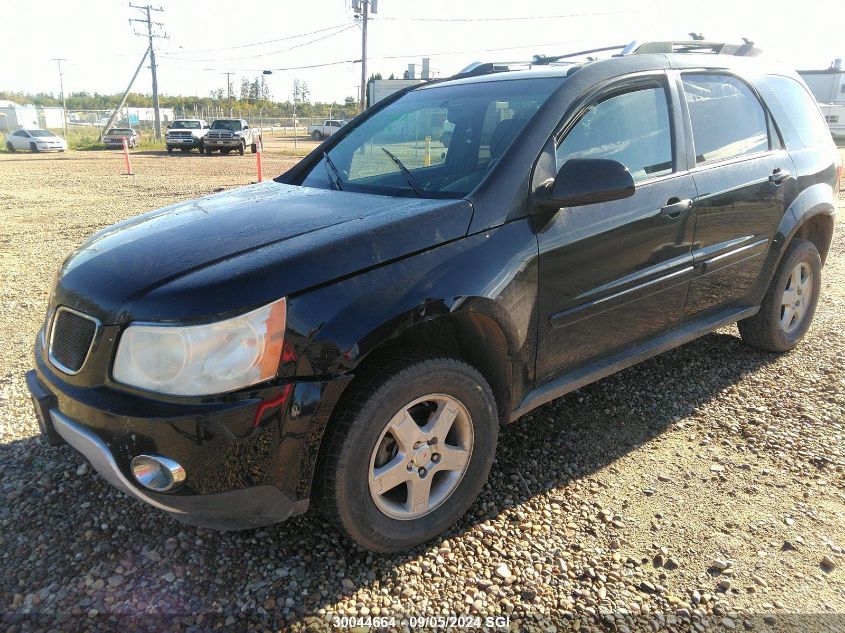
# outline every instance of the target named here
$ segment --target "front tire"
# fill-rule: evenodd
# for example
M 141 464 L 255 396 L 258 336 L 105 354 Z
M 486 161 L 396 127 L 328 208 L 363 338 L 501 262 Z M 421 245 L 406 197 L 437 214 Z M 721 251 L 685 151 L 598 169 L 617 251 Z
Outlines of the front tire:
M 167 147 L 166 148 L 168 153 L 172 153 L 174 149 L 175 148 L 171 145 L 167 145 Z
M 239 155 L 244 155 L 245 151 L 245 142 L 241 141 L 238 147 L 238 151 Z
M 325 441 L 319 464 L 316 496 L 326 518 L 361 546 L 376 552 L 399 552 L 434 538 L 455 523 L 473 503 L 487 479 L 495 453 L 499 424 L 495 399 L 485 378 L 476 370 L 458 359 L 414 357 L 383 366 L 381 371 L 362 378 L 342 405 L 340 414 Z
M 810 327 L 817 305 L 821 288 L 821 258 L 815 245 L 807 240 L 794 239 L 787 247 L 757 314 L 738 323 L 740 334 L 744 342 L 752 346 L 766 351 L 783 352 L 793 349 L 801 340 Z
M 15 153 L 16 152 L 16 148 L 10 143 L 12 142 L 7 142 L 6 145 L 7 150 L 11 153 Z
M 323 134 L 319 131 L 314 131 L 311 136 L 313 140 L 317 141 L 321 141 L 323 138 Z
M 40 151 L 35 143 L 30 143 L 30 149 L 33 153 L 37 153 Z

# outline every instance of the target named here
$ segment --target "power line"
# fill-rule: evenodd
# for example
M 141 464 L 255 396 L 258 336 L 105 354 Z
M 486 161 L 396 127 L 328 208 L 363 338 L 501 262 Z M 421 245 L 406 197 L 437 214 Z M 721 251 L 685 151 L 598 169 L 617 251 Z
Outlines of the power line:
M 377 20 L 384 21 L 408 21 L 431 22 L 470 22 L 474 23 L 479 22 L 516 21 L 541 20 L 559 19 L 585 17 L 607 15 L 621 13 L 621 11 L 603 11 L 601 12 L 575 13 L 569 14 L 534 16 L 489 17 L 453 18 L 429 18 L 407 17 L 381 17 Z
M 221 47 L 204 49 L 182 50 L 174 52 L 178 55 L 183 54 L 213 52 L 238 49 L 259 46 L 308 36 L 336 29 L 347 25 L 344 23 L 312 31 L 283 37 L 259 42 L 248 43 L 226 47 Z M 170 55 L 174 54 L 169 52 L 164 52 L 160 55 Z
M 439 57 L 443 56 L 489 52 L 498 52 L 516 50 L 534 49 L 547 46 L 560 46 L 572 43 L 578 40 L 568 40 L 555 42 L 539 43 L 534 43 L 526 45 L 481 49 L 418 53 L 386 56 L 369 57 L 369 59 L 382 60 L 427 57 Z M 259 72 L 263 70 L 282 71 L 308 69 L 334 66 L 349 63 L 360 63 L 360 59 L 352 58 L 321 63 L 276 68 L 250 69 L 239 69 L 238 72 Z M 211 71 L 219 71 L 219 68 L 209 68 L 193 67 L 192 70 Z
M 251 55 L 223 58 L 201 59 L 195 59 L 187 57 L 181 57 L 176 54 L 161 54 L 166 55 L 168 60 L 194 62 L 200 63 L 205 62 L 226 62 L 263 57 L 291 51 L 335 36 L 348 30 L 354 28 L 355 24 L 349 24 L 336 31 L 305 42 L 300 43 L 290 47 L 273 51 L 267 51 Z

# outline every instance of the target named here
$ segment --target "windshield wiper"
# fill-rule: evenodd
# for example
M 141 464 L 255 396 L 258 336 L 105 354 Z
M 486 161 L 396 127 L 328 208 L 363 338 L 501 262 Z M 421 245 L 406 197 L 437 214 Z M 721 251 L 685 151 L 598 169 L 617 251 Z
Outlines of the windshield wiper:
M 418 197 L 423 197 L 424 190 L 411 172 L 395 155 L 385 148 L 380 148 L 387 154 L 398 167 L 406 178 L 407 181 Z
M 325 150 L 323 153 L 328 176 L 330 181 L 337 190 L 342 191 L 342 179 L 339 171 Z

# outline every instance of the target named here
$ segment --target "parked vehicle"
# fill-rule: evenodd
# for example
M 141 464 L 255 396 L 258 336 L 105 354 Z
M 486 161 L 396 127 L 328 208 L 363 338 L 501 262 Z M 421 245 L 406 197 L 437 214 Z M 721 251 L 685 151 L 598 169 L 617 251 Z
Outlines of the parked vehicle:
M 249 145 L 253 154 L 257 151 L 257 144 L 260 140 L 260 131 L 251 129 L 246 120 L 240 119 L 220 119 L 213 122 L 210 129 L 204 139 L 204 149 L 206 154 L 210 154 L 215 150 L 219 150 L 222 154 L 237 150 L 242 156 Z
M 315 140 L 321 140 L 334 134 L 347 123 L 347 121 L 338 119 L 329 119 L 324 121 L 322 125 L 311 125 L 307 127 L 308 134 Z
M 6 138 L 6 149 L 11 152 L 19 150 L 29 150 L 33 152 L 50 151 L 57 151 L 62 152 L 67 150 L 67 142 L 63 139 L 53 133 L 46 130 L 35 128 L 30 129 L 22 129 L 8 134 Z
M 272 524 L 315 505 L 348 536 L 372 551 L 400 551 L 446 531 L 470 507 L 489 474 L 500 426 L 564 394 L 736 321 L 743 340 L 755 348 L 781 353 L 796 346 L 810 327 L 822 287 L 821 269 L 830 247 L 842 163 L 818 107 L 799 77 L 781 65 L 754 64 L 733 55 L 749 48 L 696 41 L 643 44 L 606 59 L 504 72 L 494 63 L 397 93 L 373 106 L 289 171 L 271 181 L 184 202 L 121 223 L 95 234 L 62 264 L 35 347 L 35 369 L 26 375 L 43 434 L 52 443 L 69 442 L 115 487 L 186 522 L 222 529 Z M 439 138 L 447 120 L 455 126 L 446 152 L 426 152 L 423 138 Z M 723 54 L 686 54 L 703 48 Z
M 110 128 L 103 137 L 103 142 L 106 149 L 115 148 L 122 148 L 124 139 L 126 139 L 129 148 L 135 148 L 139 146 L 140 142 L 140 137 L 137 131 L 131 128 Z
M 199 119 L 177 119 L 169 126 L 165 134 L 165 139 L 167 151 L 171 154 L 174 148 L 179 148 L 183 152 L 187 152 L 193 148 L 197 148 L 201 154 L 204 150 L 204 139 L 208 132 L 209 127 L 205 120 Z

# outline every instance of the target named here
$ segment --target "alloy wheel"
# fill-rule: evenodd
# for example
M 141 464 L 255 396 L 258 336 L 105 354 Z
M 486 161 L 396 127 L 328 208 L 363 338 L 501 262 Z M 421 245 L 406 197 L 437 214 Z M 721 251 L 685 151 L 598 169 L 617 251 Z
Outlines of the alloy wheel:
M 800 262 L 792 269 L 783 293 L 781 303 L 781 318 L 780 322 L 783 332 L 790 334 L 800 327 L 812 299 L 813 289 L 813 271 L 806 262 Z
M 446 500 L 459 485 L 470 463 L 474 437 L 472 421 L 466 407 L 452 396 L 438 393 L 417 398 L 404 407 L 392 417 L 381 434 L 371 454 L 369 472 L 369 490 L 374 503 L 384 514 L 398 520 L 413 520 L 431 513 Z

